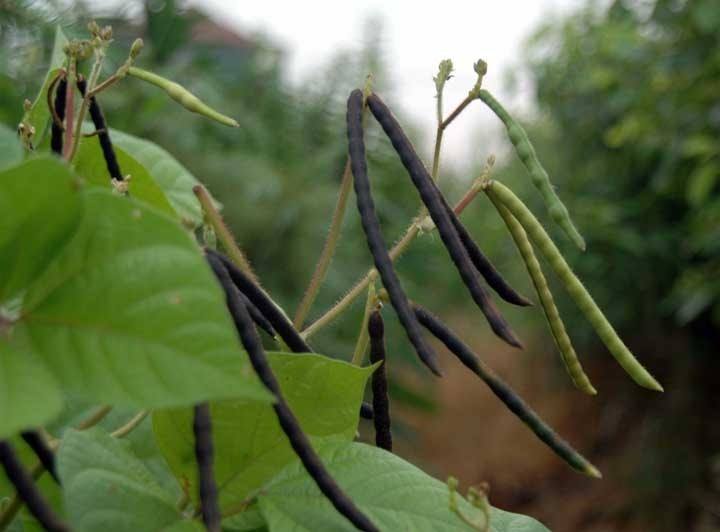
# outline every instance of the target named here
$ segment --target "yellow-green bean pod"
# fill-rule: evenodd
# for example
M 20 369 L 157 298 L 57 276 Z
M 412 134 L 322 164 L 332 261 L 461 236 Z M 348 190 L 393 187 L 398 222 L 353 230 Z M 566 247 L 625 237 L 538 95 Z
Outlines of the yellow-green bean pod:
M 181 85 L 156 74 L 133 66 L 128 68 L 128 74 L 142 80 L 152 84 L 164 90 L 168 95 L 179 103 L 188 110 L 205 116 L 222 124 L 232 127 L 239 127 L 238 122 L 232 118 L 222 114 L 210 107 Z
M 519 251 L 534 286 L 556 345 L 560 353 L 565 367 L 574 385 L 580 390 L 591 395 L 598 394 L 584 371 L 570 339 L 558 310 L 544 274 L 525 231 L 521 225 L 502 203 L 498 202 L 495 197 L 491 195 L 491 199 L 506 225 Z
M 657 381 L 640 363 L 623 342 L 584 286 L 574 273 L 540 223 L 519 198 L 507 187 L 496 181 L 488 181 L 484 189 L 492 200 L 504 205 L 517 220 L 546 259 L 571 296 L 613 356 L 637 384 L 652 390 L 663 391 L 662 387 Z
M 495 113 L 505 126 L 510 140 L 518 156 L 530 175 L 533 184 L 540 193 L 551 217 L 580 249 L 584 251 L 586 247 L 585 241 L 570 218 L 568 210 L 556 193 L 546 171 L 540 162 L 535 150 L 524 129 L 492 95 L 486 89 L 481 89 L 478 93 L 478 97 Z

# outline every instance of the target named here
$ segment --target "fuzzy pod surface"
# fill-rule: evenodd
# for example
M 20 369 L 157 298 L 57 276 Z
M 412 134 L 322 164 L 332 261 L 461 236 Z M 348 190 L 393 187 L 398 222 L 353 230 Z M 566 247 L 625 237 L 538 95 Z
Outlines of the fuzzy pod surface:
M 298 421 L 283 396 L 276 378 L 268 362 L 262 345 L 247 310 L 233 288 L 233 284 L 228 271 L 217 257 L 208 254 L 209 263 L 225 292 L 227 306 L 236 328 L 241 342 L 247 353 L 254 370 L 267 389 L 275 395 L 276 401 L 273 406 L 278 422 L 304 467 L 324 495 L 338 511 L 360 530 L 371 532 L 379 532 L 379 530 L 342 490 L 329 473 L 313 448 L 310 441 L 301 428 Z
M 0 460 L 8 479 L 16 489 L 19 499 L 23 501 L 32 515 L 41 525 L 44 529 L 50 532 L 69 532 L 69 527 L 61 521 L 49 505 L 34 483 L 32 478 L 26 469 L 22 465 L 9 442 L 2 440 L 0 444 Z
M 492 200 L 504 205 L 521 225 L 555 272 L 571 297 L 583 313 L 612 355 L 637 384 L 646 388 L 657 391 L 663 391 L 662 386 L 641 364 L 623 342 L 585 287 L 574 273 L 541 224 L 519 198 L 507 187 L 496 181 L 490 181 L 485 190 Z
M 21 432 L 21 437 L 26 444 L 31 448 L 43 466 L 51 475 L 56 482 L 60 485 L 60 480 L 56 472 L 55 459 L 55 455 L 42 436 L 37 430 L 30 430 Z
M 412 311 L 408 300 L 395 271 L 383 237 L 376 213 L 368 175 L 362 121 L 363 93 L 357 88 L 350 94 L 347 104 L 347 125 L 348 147 L 358 210 L 360 214 L 361 222 L 374 263 L 398 318 L 421 361 L 436 375 L 441 375 L 435 354 L 423 337 L 421 329 Z
M 503 300 L 514 305 L 521 306 L 532 306 L 532 303 L 513 288 L 509 284 L 482 251 L 467 230 L 464 225 L 447 202 L 446 198 L 441 194 L 441 198 L 446 211 L 452 222 L 462 243 L 466 250 L 472 263 L 488 284 Z
M 53 118 L 51 126 L 51 151 L 59 155 L 62 155 L 63 145 L 63 132 L 62 121 L 64 120 L 66 111 L 67 83 L 67 79 L 64 77 L 59 80 L 55 94 L 54 103 L 55 114 L 61 123 L 59 125 Z
M 373 372 L 371 385 L 373 396 L 375 438 L 377 446 L 392 452 L 392 439 L 386 365 L 386 354 L 384 336 L 384 324 L 380 310 L 374 310 L 370 315 L 368 321 L 368 330 L 370 342 L 370 361 L 374 364 L 379 362 L 380 366 Z
M 478 281 L 474 267 L 443 203 L 442 195 L 399 124 L 389 109 L 375 93 L 367 97 L 368 106 L 392 143 L 437 228 L 443 243 L 473 299 L 485 316 L 494 333 L 511 345 L 520 348 L 522 344 L 493 303 L 488 292 Z
M 415 305 L 414 309 L 421 324 L 440 341 L 467 367 L 482 379 L 491 390 L 505 405 L 512 412 L 532 430 L 534 434 L 570 466 L 580 472 L 599 479 L 602 475 L 590 462 L 558 435 L 500 378 L 476 356 L 474 352 L 440 320 L 422 307 Z
M 574 385 L 580 390 L 591 395 L 598 394 L 584 371 L 567 332 L 539 262 L 525 231 L 522 226 L 507 209 L 492 196 L 490 198 L 504 221 L 518 249 L 535 288 L 554 340 L 562 359 L 564 365 Z
M 579 248 L 584 251 L 586 247 L 585 241 L 572 221 L 567 208 L 556 193 L 547 172 L 541 164 L 533 146 L 524 129 L 486 89 L 480 89 L 478 96 L 494 113 L 503 122 L 510 140 L 518 156 L 530 175 L 532 183 L 540 193 L 552 219 L 568 236 L 575 244 Z
M 201 505 L 202 518 L 208 532 L 221 532 L 221 515 L 218 500 L 218 494 L 214 474 L 214 453 L 212 435 L 212 424 L 209 403 L 202 403 L 194 406 L 193 431 L 195 443 L 194 448 L 196 461 L 198 466 L 199 492 L 199 498 Z
M 110 177 L 115 180 L 120 181 L 125 180 L 121 172 L 110 136 L 109 129 L 106 122 L 101 108 L 95 96 L 91 96 L 89 102 L 88 110 L 96 131 Z M 79 78 L 76 85 L 84 98 L 88 87 L 85 78 Z

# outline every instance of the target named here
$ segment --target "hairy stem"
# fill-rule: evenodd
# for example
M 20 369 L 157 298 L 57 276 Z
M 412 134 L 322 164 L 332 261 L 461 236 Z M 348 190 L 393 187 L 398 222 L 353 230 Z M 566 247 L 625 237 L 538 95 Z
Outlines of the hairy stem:
M 324 245 L 307 289 L 297 309 L 293 322 L 296 328 L 301 328 L 318 294 L 320 288 L 324 280 L 338 243 L 350 191 L 352 187 L 352 175 L 349 158 L 348 157 L 343 174 L 341 185 L 331 223 Z
M 117 438 L 123 438 L 129 434 L 142 423 L 143 420 L 149 415 L 150 411 L 148 410 L 142 410 L 137 414 L 130 419 L 127 423 L 119 427 L 110 433 L 110 436 Z
M 95 61 L 91 70 L 87 83 L 87 90 L 84 96 L 79 110 L 77 115 L 71 148 L 68 152 L 66 159 L 71 162 L 77 151 L 82 135 L 82 125 L 90 103 L 92 91 L 96 84 L 105 58 L 105 50 L 103 46 L 95 50 Z M 75 89 L 72 87 L 71 91 Z
M 362 321 L 360 330 L 353 355 L 350 363 L 361 367 L 368 344 L 369 338 L 367 327 L 370 314 L 372 313 L 377 301 L 374 284 L 370 282 L 368 289 L 367 298 Z
M 224 222 L 221 215 L 215 206 L 206 188 L 200 184 L 193 187 L 193 191 L 201 205 L 207 221 L 213 228 L 228 255 L 231 259 L 255 284 L 260 285 L 259 281 L 252 268 L 247 258 L 237 244 L 235 239 L 230 230 Z
M 65 137 L 63 145 L 63 157 L 69 161 L 69 155 L 72 148 L 74 127 L 74 104 L 75 86 L 77 75 L 77 63 L 74 57 L 69 57 L 68 63 L 66 99 L 65 110 L 66 114 L 65 129 Z

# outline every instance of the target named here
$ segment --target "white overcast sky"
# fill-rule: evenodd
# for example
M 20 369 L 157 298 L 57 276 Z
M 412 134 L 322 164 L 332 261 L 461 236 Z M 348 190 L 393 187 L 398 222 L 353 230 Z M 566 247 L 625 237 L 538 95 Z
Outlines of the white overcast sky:
M 363 22 L 371 17 L 379 17 L 383 24 L 383 49 L 387 63 L 392 66 L 389 83 L 404 114 L 427 129 L 423 151 L 431 150 L 435 124 L 435 109 L 433 77 L 440 59 L 451 58 L 456 68 L 455 77 L 445 88 L 445 109 L 449 112 L 466 94 L 476 78 L 471 66 L 477 58 L 483 58 L 490 67 L 483 85 L 507 102 L 511 109 L 527 108 L 530 87 L 522 85 L 511 101 L 503 85 L 506 72 L 519 64 L 524 40 L 539 23 L 558 19 L 560 15 L 580 5 L 581 0 L 438 0 L 431 2 L 388 0 L 365 0 L 361 2 L 263 0 L 257 3 L 221 0 L 187 0 L 185 4 L 204 10 L 219 22 L 247 33 L 261 32 L 280 45 L 287 55 L 291 81 L 299 81 L 309 76 L 313 68 L 328 61 L 340 49 L 360 49 L 363 43 Z M 488 153 L 475 153 L 471 141 L 482 128 L 497 128 L 496 121 L 478 105 L 469 109 L 445 134 L 446 162 L 485 158 Z M 133 1 L 106 0 L 101 4 L 129 6 Z

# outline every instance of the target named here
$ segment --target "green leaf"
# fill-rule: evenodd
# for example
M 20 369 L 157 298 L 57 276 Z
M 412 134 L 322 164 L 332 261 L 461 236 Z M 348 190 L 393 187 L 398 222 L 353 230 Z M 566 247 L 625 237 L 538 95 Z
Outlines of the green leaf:
M 66 58 L 63 50 L 68 41 L 60 26 L 57 26 L 55 35 L 54 44 L 51 56 L 49 68 L 41 88 L 29 111 L 26 112 L 23 121 L 35 128 L 35 132 L 32 142 L 33 146 L 39 146 L 45 136 L 50 117 L 50 111 L 47 105 L 47 93 L 51 83 L 56 76 L 60 68 L 63 67 Z
M 249 507 L 240 513 L 227 518 L 222 521 L 222 525 L 223 531 L 230 532 L 267 532 L 266 523 L 256 503 Z
M 224 296 L 192 237 L 177 223 L 146 205 L 97 188 L 83 191 L 84 212 L 74 237 L 26 292 L 19 315 L 0 338 L 0 354 L 13 360 L 3 360 L 3 367 L 18 368 L 27 350 L 45 365 L 63 391 L 97 403 L 149 408 L 187 405 L 210 399 L 231 398 L 270 401 L 271 397 L 253 373 L 225 307 Z M 2 411 L 18 404 L 36 404 L 37 395 L 58 390 L 45 380 L 20 388 L 13 388 L 12 395 L 0 395 Z M 53 403 L 35 417 L 47 422 L 58 405 Z M 3 417 L 0 421 L 0 435 L 12 432 Z M 43 212 L 39 219 L 49 227 L 57 224 Z M 20 242 L 27 236 L 22 227 L 12 235 Z
M 106 530 L 110 524 L 112 532 L 128 532 L 164 530 L 177 532 L 198 529 L 180 525 L 183 519 L 176 507 L 174 498 L 157 483 L 152 475 L 132 452 L 125 442 L 113 438 L 98 428 L 85 431 L 67 430 L 59 449 L 57 463 L 59 475 L 62 480 L 66 512 L 75 532 Z
M 304 430 L 315 444 L 326 441 L 352 440 L 357 430 L 359 409 L 366 381 L 374 367 L 360 368 L 344 362 L 313 354 L 267 353 L 270 363 L 277 377 L 285 397 Z M 281 429 L 271 406 L 236 400 L 211 403 L 215 458 L 215 473 L 219 488 L 221 507 L 226 508 L 238 504 L 269 480 L 283 467 L 293 460 L 294 454 Z M 192 413 L 188 409 L 154 412 L 153 419 L 157 443 L 177 477 L 189 480 L 192 487 L 190 493 L 196 494 L 196 466 L 194 456 L 192 429 Z
M 162 189 L 157 185 L 144 166 L 122 148 L 114 145 L 117 161 L 124 175 L 129 175 L 129 193 L 133 198 L 144 202 L 173 217 L 177 217 L 177 213 L 170 204 Z M 105 160 L 97 138 L 87 138 L 82 140 L 74 161 L 74 166 L 77 173 L 86 179 L 92 184 L 111 189 L 112 187 Z
M 321 458 L 335 479 L 363 512 L 383 531 L 444 532 L 466 532 L 474 530 L 449 509 L 449 491 L 446 485 L 393 454 L 378 448 L 358 443 L 331 444 L 321 450 Z M 259 505 L 271 532 L 306 532 L 322 530 L 355 531 L 354 527 L 331 506 L 297 460 L 281 472 L 259 494 Z M 495 532 L 548 532 L 547 528 L 532 518 L 492 509 L 490 531 Z M 458 495 L 458 506 L 463 515 L 482 520 L 480 511 Z
M 698 166 L 691 174 L 688 178 L 686 196 L 688 203 L 694 207 L 698 207 L 708 198 L 720 176 L 720 165 L 714 162 L 707 162 Z
M 40 158 L 31 160 L 0 173 L 0 259 L 0 305 L 26 288 L 31 280 L 46 268 L 51 260 L 68 241 L 77 227 L 82 207 L 77 183 L 66 165 L 56 158 Z
M 166 195 L 168 200 L 184 222 L 195 227 L 201 226 L 203 220 L 200 206 L 192 190 L 199 182 L 190 172 L 165 150 L 152 142 L 132 136 L 117 130 L 112 130 L 112 136 L 114 144 L 133 156 L 143 166 Z
M 22 161 L 24 154 L 22 146 L 19 140 L 17 132 L 8 127 L 3 124 L 0 124 L 0 170 L 16 165 Z

